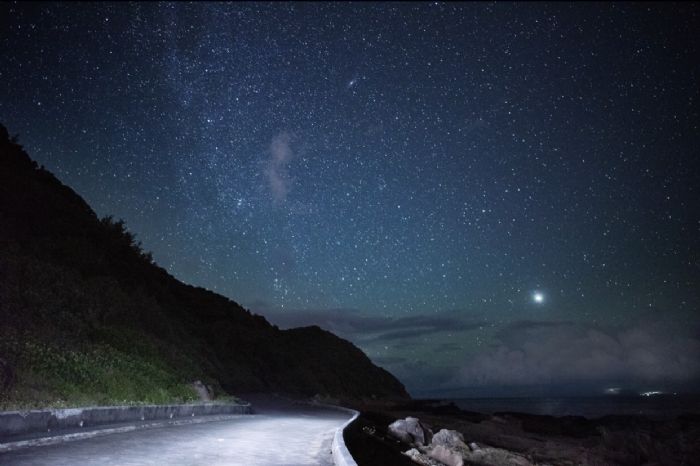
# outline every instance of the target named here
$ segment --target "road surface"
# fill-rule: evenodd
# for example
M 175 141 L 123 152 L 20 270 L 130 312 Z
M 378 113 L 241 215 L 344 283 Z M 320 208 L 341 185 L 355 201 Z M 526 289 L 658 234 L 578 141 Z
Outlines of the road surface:
M 254 401 L 257 414 L 240 416 L 233 420 L 143 430 L 109 435 L 54 445 L 22 449 L 0 455 L 0 465 L 37 466 L 41 465 L 74 466 L 95 466 L 116 465 L 120 466 L 167 465 L 290 466 L 313 465 L 329 466 L 333 464 L 330 452 L 332 439 L 335 430 L 348 420 L 352 415 L 338 411 L 276 405 L 258 409 Z

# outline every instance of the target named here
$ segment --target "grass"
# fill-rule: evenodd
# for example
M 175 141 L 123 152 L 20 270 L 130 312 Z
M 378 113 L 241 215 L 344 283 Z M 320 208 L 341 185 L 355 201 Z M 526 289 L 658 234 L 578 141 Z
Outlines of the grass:
M 50 345 L 30 337 L 19 338 L 15 335 L 5 334 L 0 345 L 3 354 L 12 354 L 16 361 L 17 370 L 12 388 L 0 397 L 0 409 L 7 410 L 53 407 L 58 408 L 72 406 L 187 403 L 199 399 L 190 382 L 152 352 L 146 356 L 143 351 L 125 352 L 105 343 L 95 344 L 86 344 L 76 347 Z

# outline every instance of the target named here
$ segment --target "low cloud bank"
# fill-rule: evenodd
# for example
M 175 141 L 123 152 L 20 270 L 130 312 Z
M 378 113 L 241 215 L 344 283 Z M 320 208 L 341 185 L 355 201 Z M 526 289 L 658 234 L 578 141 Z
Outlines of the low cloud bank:
M 431 335 L 436 333 L 450 331 L 455 332 L 473 329 L 482 324 L 463 321 L 453 316 L 438 316 L 423 315 L 395 318 L 364 315 L 353 309 L 325 309 L 323 310 L 306 310 L 277 312 L 263 311 L 262 313 L 273 323 L 283 328 L 287 328 L 312 325 L 317 325 L 342 337 L 356 341 L 382 341 L 391 342 Z
M 522 321 L 508 325 L 498 333 L 494 344 L 471 358 L 460 368 L 453 384 L 461 386 L 551 384 L 572 382 L 631 383 L 682 383 L 700 378 L 700 334 L 696 326 L 690 327 L 684 324 L 655 321 L 640 322 L 628 327 L 607 327 L 568 322 L 544 322 Z
M 655 320 L 641 320 L 618 326 L 564 321 L 541 321 L 523 320 L 501 325 L 494 333 L 485 334 L 482 329 L 492 327 L 483 321 L 466 320 L 459 313 L 393 318 L 367 315 L 352 309 L 322 309 L 263 313 L 273 323 L 283 328 L 311 325 L 317 325 L 366 348 L 387 344 L 393 349 L 387 354 L 372 354 L 374 361 L 394 373 L 413 391 L 438 390 L 461 391 L 472 388 L 490 393 L 495 390 L 518 391 L 520 387 L 562 387 L 583 393 L 616 385 L 629 388 L 700 387 L 700 327 L 699 323 Z M 425 347 L 418 353 L 408 351 L 417 341 L 426 342 L 427 337 L 432 349 Z M 478 336 L 483 345 L 477 347 L 473 344 Z M 449 340 L 442 337 L 451 334 Z

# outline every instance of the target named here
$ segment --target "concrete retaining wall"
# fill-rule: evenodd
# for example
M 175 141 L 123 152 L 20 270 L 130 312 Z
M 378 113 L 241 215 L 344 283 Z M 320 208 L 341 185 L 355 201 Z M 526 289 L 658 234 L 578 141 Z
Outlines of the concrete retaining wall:
M 307 404 L 312 406 L 343 411 L 352 415 L 352 417 L 340 427 L 335 430 L 331 448 L 332 458 L 335 466 L 358 466 L 356 462 L 350 453 L 345 443 L 343 434 L 345 429 L 353 422 L 357 419 L 360 413 L 355 410 L 335 405 L 331 405 L 323 403 L 313 402 L 307 402 L 301 404 Z
M 0 439 L 19 435 L 46 432 L 50 432 L 61 429 L 87 427 L 136 421 L 159 420 L 198 416 L 229 414 L 250 414 L 252 410 L 249 404 L 237 404 L 208 403 L 202 404 L 127 406 L 95 407 L 22 411 L 12 411 L 0 412 Z
M 353 417 L 342 426 L 336 430 L 332 445 L 332 456 L 335 466 L 358 466 L 356 462 L 345 445 L 343 434 L 344 430 L 353 422 L 356 420 L 359 415 L 359 411 L 352 410 L 345 408 L 340 408 L 353 413 Z

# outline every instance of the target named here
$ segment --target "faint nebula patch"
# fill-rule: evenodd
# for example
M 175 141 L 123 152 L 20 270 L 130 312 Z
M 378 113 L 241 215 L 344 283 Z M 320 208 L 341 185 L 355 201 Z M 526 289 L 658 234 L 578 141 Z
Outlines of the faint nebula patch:
M 274 137 L 270 145 L 270 152 L 271 156 L 264 171 L 265 176 L 267 180 L 272 198 L 275 204 L 281 204 L 285 202 L 291 187 L 291 179 L 288 172 L 288 166 L 294 157 L 291 147 L 291 143 L 292 135 L 286 132 L 282 132 Z

